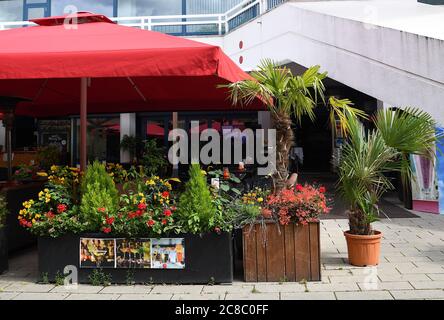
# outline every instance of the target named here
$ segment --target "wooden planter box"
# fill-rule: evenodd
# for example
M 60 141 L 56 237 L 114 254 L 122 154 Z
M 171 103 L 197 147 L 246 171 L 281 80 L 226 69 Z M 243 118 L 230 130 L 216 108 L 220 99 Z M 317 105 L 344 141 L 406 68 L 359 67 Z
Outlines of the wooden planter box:
M 0 228 L 0 274 L 8 270 L 8 250 L 6 232 L 5 228 L 3 227 L 4 228 Z
M 232 240 L 231 233 L 210 233 L 202 235 L 184 234 L 172 235 L 171 238 L 184 238 L 185 258 L 185 267 L 181 269 L 159 269 L 115 268 L 102 268 L 103 273 L 111 275 L 111 283 L 126 284 L 128 271 L 133 271 L 133 281 L 137 283 L 184 284 L 206 284 L 210 282 L 219 283 L 231 283 L 233 279 L 233 269 Z M 97 268 L 80 268 L 80 237 L 101 239 L 114 238 L 103 234 L 83 234 L 81 235 L 65 235 L 59 238 L 42 237 L 38 239 L 38 262 L 40 275 L 47 274 L 49 281 L 53 282 L 57 273 L 61 273 L 67 265 L 75 266 L 78 271 L 78 283 L 90 283 L 89 275 Z
M 291 281 L 321 281 L 320 254 L 320 230 L 319 223 L 310 223 L 306 226 L 291 224 L 284 226 L 278 226 L 274 223 L 267 223 L 264 231 L 260 225 L 255 225 L 251 231 L 249 226 L 243 228 L 243 251 L 244 279 L 248 282 L 268 282 Z

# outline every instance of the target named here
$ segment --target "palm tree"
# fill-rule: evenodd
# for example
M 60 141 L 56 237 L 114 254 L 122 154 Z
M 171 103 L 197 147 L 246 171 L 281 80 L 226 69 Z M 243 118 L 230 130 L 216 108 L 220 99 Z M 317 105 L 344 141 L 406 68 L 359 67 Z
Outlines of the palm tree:
M 303 116 L 307 116 L 312 120 L 316 119 L 314 111 L 320 99 L 325 106 L 324 88 L 323 81 L 328 73 L 319 73 L 320 66 L 309 67 L 302 75 L 293 75 L 290 69 L 278 65 L 270 59 L 262 61 L 257 70 L 251 73 L 253 79 L 240 81 L 227 85 L 230 91 L 231 99 L 234 105 L 248 105 L 258 98 L 262 100 L 270 112 L 276 132 L 276 171 L 273 175 L 274 190 L 278 191 L 285 188 L 288 176 L 289 152 L 294 143 L 294 135 L 291 126 L 293 116 L 300 123 Z M 338 99 L 334 97 L 330 97 L 327 104 L 330 109 L 330 119 L 333 124 L 336 118 L 339 118 L 343 132 L 348 131 L 347 115 L 365 117 L 365 113 L 353 107 L 351 102 L 347 99 Z
M 435 134 L 435 121 L 426 112 L 413 108 L 407 108 L 403 110 L 379 110 L 373 118 L 376 129 L 367 133 L 362 125 L 356 117 L 350 116 L 347 122 L 349 126 L 348 139 L 343 148 L 339 168 L 339 177 L 338 188 L 349 207 L 350 234 L 367 235 L 374 234 L 370 224 L 377 219 L 379 211 L 378 202 L 382 195 L 388 190 L 395 189 L 390 180 L 384 173 L 395 171 L 401 172 L 404 184 L 410 181 L 411 171 L 408 159 L 410 154 L 420 155 L 432 159 L 435 155 L 435 143 L 441 138 Z

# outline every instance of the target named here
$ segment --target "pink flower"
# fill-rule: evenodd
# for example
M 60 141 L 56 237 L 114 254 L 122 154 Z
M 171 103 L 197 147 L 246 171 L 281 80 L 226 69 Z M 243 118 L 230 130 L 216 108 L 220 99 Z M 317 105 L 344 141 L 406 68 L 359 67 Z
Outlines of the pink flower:
M 298 191 L 302 191 L 303 190 L 303 186 L 301 184 L 297 184 L 296 186 L 296 190 Z
M 319 188 L 319 192 L 324 193 L 326 192 L 326 188 L 322 186 Z

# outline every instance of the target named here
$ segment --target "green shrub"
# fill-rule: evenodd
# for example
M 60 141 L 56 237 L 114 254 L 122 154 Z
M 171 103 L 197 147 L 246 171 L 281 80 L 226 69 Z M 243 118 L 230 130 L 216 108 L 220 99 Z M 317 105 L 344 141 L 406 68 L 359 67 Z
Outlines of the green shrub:
M 4 225 L 8 212 L 6 198 L 5 199 L 4 195 L 0 195 L 0 227 L 1 229 Z
M 215 226 L 215 216 L 216 212 L 207 183 L 206 178 L 198 164 L 191 164 L 189 171 L 189 180 L 185 186 L 185 190 L 180 197 L 177 212 L 182 226 L 185 231 L 193 233 L 200 233 L 212 231 Z
M 89 165 L 82 180 L 81 191 L 81 200 L 80 213 L 82 220 L 88 223 L 90 229 L 95 231 L 99 230 L 102 223 L 103 211 L 112 214 L 118 211 L 119 197 L 118 191 L 111 177 L 106 171 L 105 165 L 95 161 L 94 163 Z

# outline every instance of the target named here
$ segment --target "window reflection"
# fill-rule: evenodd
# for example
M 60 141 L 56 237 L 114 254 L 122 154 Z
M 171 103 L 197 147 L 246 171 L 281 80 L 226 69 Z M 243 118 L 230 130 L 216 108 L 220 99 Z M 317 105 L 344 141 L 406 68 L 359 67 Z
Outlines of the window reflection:
M 92 12 L 98 14 L 102 14 L 110 17 L 114 16 L 114 0 L 103 0 L 99 1 L 81 0 L 59 0 L 51 2 L 51 15 L 61 15 L 78 11 L 85 11 Z
M 3 1 L 0 1 L 0 21 L 4 22 L 7 21 L 19 21 L 23 20 L 23 0 L 7 0 Z
M 87 141 L 87 146 L 88 160 L 90 161 L 95 160 L 111 162 L 120 162 L 120 117 L 114 117 L 112 118 L 88 118 Z M 77 118 L 77 159 L 79 159 L 79 155 L 78 151 L 80 147 L 80 122 Z

